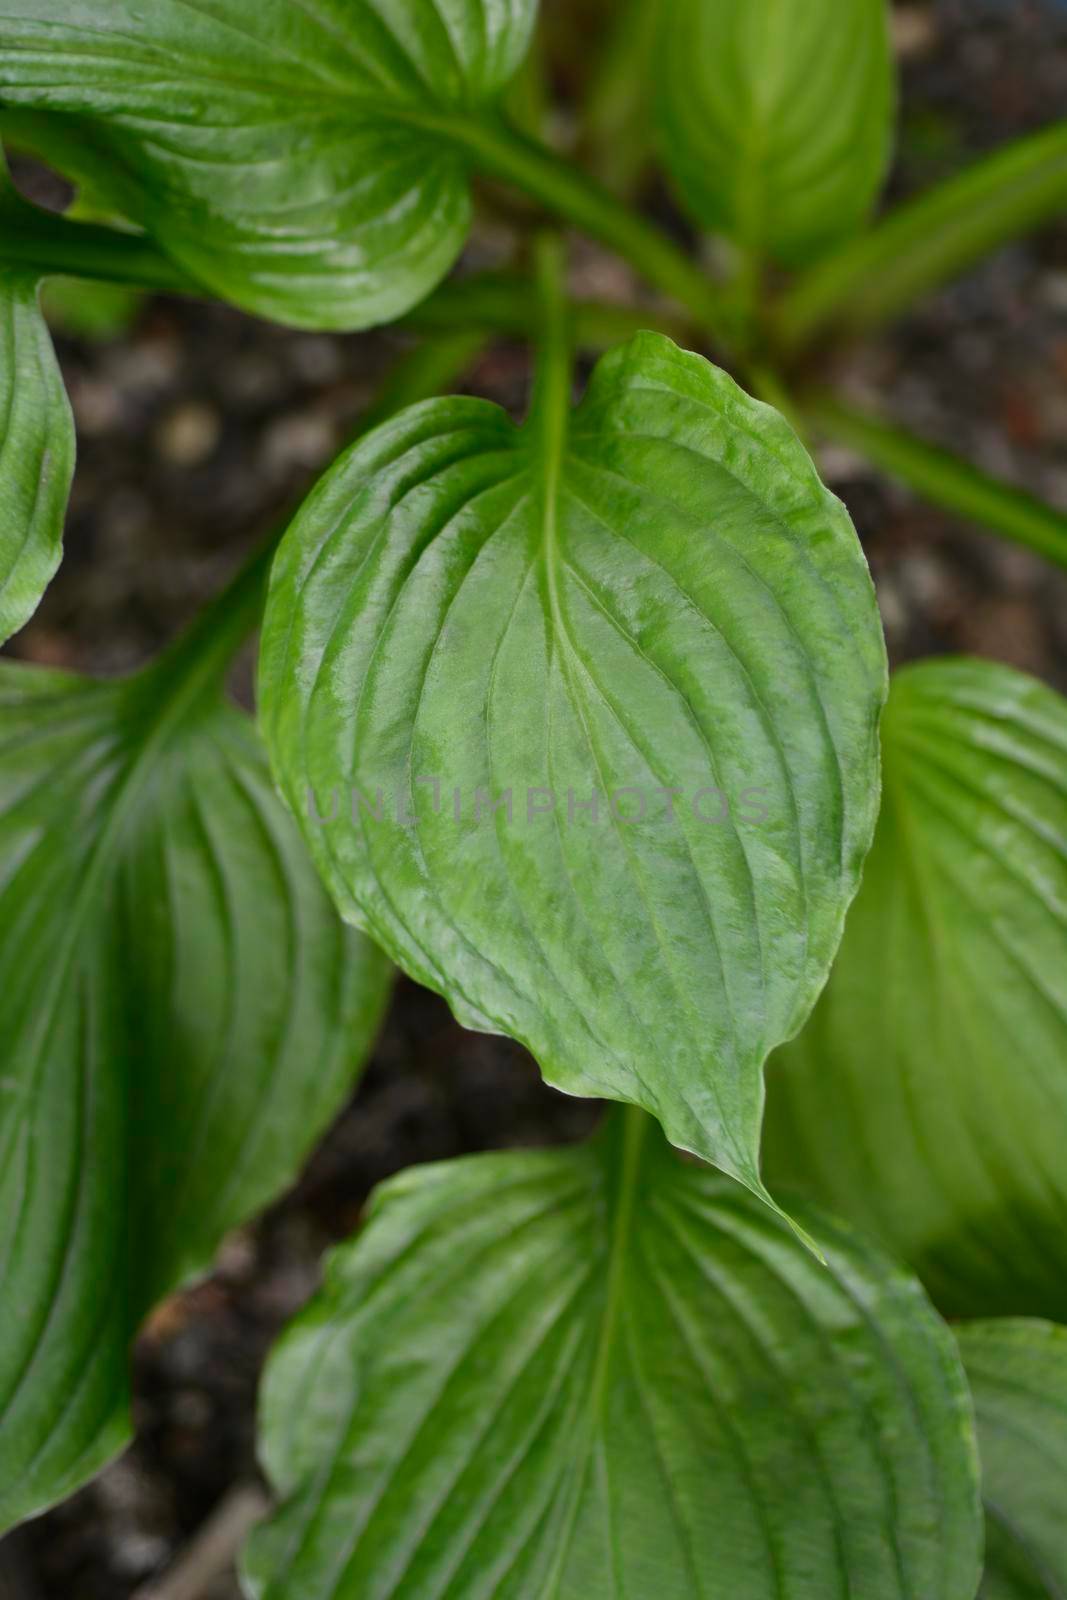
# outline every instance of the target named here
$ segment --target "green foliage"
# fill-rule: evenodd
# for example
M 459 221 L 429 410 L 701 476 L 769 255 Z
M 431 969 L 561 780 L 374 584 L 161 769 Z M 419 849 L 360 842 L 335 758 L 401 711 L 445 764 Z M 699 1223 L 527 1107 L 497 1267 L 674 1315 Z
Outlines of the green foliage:
M 533 1049 L 549 1080 L 570 1091 L 632 1101 L 659 1115 L 671 1137 L 762 1193 L 757 1163 L 764 1058 L 801 1024 L 825 979 L 873 826 L 877 793 L 876 719 L 884 693 L 884 653 L 869 579 L 847 513 L 825 490 L 789 426 L 705 361 L 647 333 L 601 361 L 582 406 L 570 417 L 567 373 L 520 432 L 499 409 L 477 400 L 440 400 L 404 413 L 342 458 L 313 494 L 280 547 L 265 621 L 261 681 L 264 731 L 287 799 L 342 913 L 370 931 L 408 972 L 446 995 L 462 1022 L 513 1034 Z
M 957 1329 L 961 1353 L 973 1394 L 977 1418 L 986 1524 L 986 1560 L 979 1600 L 1058 1600 L 1067 1590 L 1067 1525 L 1064 1486 L 1067 1481 L 1067 1328 L 1036 1321 L 1004 1319 L 966 1324 Z
M 72 418 L 47 329 L 38 304 L 38 282 L 32 275 L 0 268 L 0 414 L 4 419 L 0 456 L 0 643 L 23 626 L 32 614 L 60 561 L 65 510 L 74 466 L 75 446 Z
M 1067 1168 L 1067 944 L 1067 705 L 1056 693 L 1012 670 L 989 662 L 954 660 L 927 663 L 896 674 L 883 727 L 884 799 L 876 840 L 829 984 L 806 1030 L 771 1066 L 765 1159 L 775 1180 L 802 1183 L 827 1204 L 884 1240 L 917 1268 L 943 1307 L 954 1314 L 1023 1313 L 1067 1317 Z
M 49 279 L 43 286 L 41 304 L 48 324 L 59 332 L 90 339 L 104 341 L 118 338 L 129 331 L 142 304 L 141 291 L 126 285 L 102 282 L 90 283 L 74 278 L 59 278 Z
M 980 258 L 1051 217 L 1067 211 L 1067 121 L 1007 147 L 891 212 L 876 228 L 844 245 L 840 251 L 813 267 L 788 293 L 778 315 L 778 331 L 788 347 L 799 345 L 828 330 L 851 334 L 875 327 L 904 310 L 913 302 L 971 268 Z
M 664 13 L 659 78 L 659 119 L 665 158 L 686 203 L 702 226 L 726 233 L 749 253 L 795 263 L 807 260 L 862 224 L 881 186 L 891 149 L 893 97 L 886 0 L 676 0 Z
M 977 1476 L 968 1396 L 951 1339 L 913 1282 L 843 1229 L 819 1217 L 810 1224 L 827 1243 L 828 1269 L 737 1184 L 678 1160 L 642 1113 L 618 1114 L 593 1144 L 562 1151 L 480 1157 L 408 1172 L 378 1192 L 365 1233 L 331 1257 L 325 1290 L 289 1331 L 270 1364 L 263 1403 L 264 1460 L 282 1503 L 271 1523 L 254 1537 L 246 1564 L 256 1600 L 428 1600 L 462 1596 L 474 1600 L 621 1600 L 625 1596 L 817 1600 L 863 1594 L 863 1600 L 972 1600 L 978 1574 Z
M 833 396 L 818 394 L 807 403 L 806 413 L 817 425 L 935 504 L 954 514 L 980 524 L 1062 566 L 1067 566 L 1067 513 L 1054 508 L 1015 485 L 1001 482 L 948 452 L 835 400 Z
M 234 640 L 226 630 L 207 647 L 200 632 L 132 680 L 102 683 L 8 663 L 0 669 L 0 1031 L 4 1046 L 0 1101 L 0 1220 L 4 1337 L 0 1345 L 0 1527 L 37 1511 L 82 1483 L 129 1435 L 127 1347 L 147 1309 L 192 1273 L 205 1269 L 221 1237 L 293 1178 L 310 1147 L 350 1091 L 386 999 L 388 973 L 382 955 L 338 921 L 269 785 L 266 765 L 249 720 L 222 700 L 218 684 Z
M 513 1034 L 565 1090 L 632 1103 L 588 1147 L 462 1161 L 395 1179 L 274 1361 L 264 1403 L 266 1460 L 282 1502 L 247 1560 L 257 1600 L 845 1600 L 974 1600 L 979 1526 L 972 1417 L 955 1345 L 911 1278 L 842 1225 L 798 1205 L 826 1266 L 773 1214 L 759 1165 L 765 1058 L 774 1049 L 765 1176 L 809 1190 L 907 1260 L 949 1313 L 1067 1315 L 1067 707 L 1051 690 L 990 663 L 937 661 L 898 675 L 883 724 L 887 795 L 860 893 L 847 918 L 876 822 L 885 660 L 872 589 L 852 527 L 784 418 L 681 343 L 708 344 L 780 412 L 835 434 L 936 502 L 1063 563 L 1064 515 L 833 398 L 825 355 L 1067 206 L 1067 123 L 1034 133 L 863 228 L 887 167 L 895 99 L 884 0 L 638 0 L 567 8 L 571 40 L 608 41 L 577 66 L 588 100 L 551 116 L 561 61 L 521 0 L 0 0 L 0 132 L 81 186 L 77 215 L 29 205 L 0 172 L 0 643 L 27 621 L 56 565 L 75 451 L 70 414 L 36 296 L 44 279 L 93 280 L 97 307 L 144 289 L 201 293 L 300 327 L 359 329 L 401 317 L 417 337 L 284 538 L 271 589 L 261 666 L 264 730 L 292 821 L 276 801 L 251 723 L 222 696 L 227 664 L 260 611 L 256 566 L 152 666 L 111 685 L 0 663 L 0 1526 L 36 1512 L 86 1479 L 127 1437 L 127 1345 L 152 1303 L 207 1264 L 221 1236 L 287 1183 L 355 1079 L 386 997 L 387 958 L 340 922 L 327 896 L 472 1027 Z M 983 1321 L 958 1330 L 978 1409 L 988 1527 L 983 1600 L 1059 1600 L 1067 1588 L 1067 1376 L 1063 1328 Z M 479 399 L 420 399 L 455 384 L 496 333 L 532 338 L 542 352 L 528 424 Z M 658 296 L 569 303 L 560 241 L 528 241 L 548 213 L 619 254 Z M 664 167 L 699 225 L 722 235 L 719 275 L 623 196 L 652 166 L 652 78 Z M 475 177 L 494 180 L 493 270 L 442 283 L 468 236 Z M 574 410 L 570 340 L 606 354 Z M 725 1175 L 680 1161 L 638 1107 Z M 561 149 L 568 134 L 604 183 Z
M 139 0 L 64 0 L 61 23 L 35 0 L 0 0 L 0 102 L 79 119 L 79 175 L 91 177 L 94 194 L 146 227 L 172 258 L 203 284 L 247 310 L 301 326 L 358 328 L 390 320 L 416 303 L 444 276 L 463 246 L 471 217 L 467 159 L 449 139 L 449 124 L 462 121 L 505 86 L 525 50 L 535 10 L 533 0 L 324 0 L 296 7 L 287 0 L 214 0 L 194 7 L 177 0 L 153 0 L 149 29 Z

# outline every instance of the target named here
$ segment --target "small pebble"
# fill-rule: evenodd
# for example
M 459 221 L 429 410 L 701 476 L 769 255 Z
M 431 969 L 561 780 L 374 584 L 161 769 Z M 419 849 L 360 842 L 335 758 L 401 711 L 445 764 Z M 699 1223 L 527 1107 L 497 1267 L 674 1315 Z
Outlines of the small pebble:
M 139 1578 L 159 1569 L 170 1555 L 170 1544 L 166 1539 L 159 1536 L 137 1532 L 124 1532 L 116 1542 L 112 1557 L 114 1567 L 117 1572 L 129 1578 Z
M 1067 271 L 1055 271 L 1044 274 L 1040 281 L 1040 295 L 1046 306 L 1052 311 L 1067 314 Z
M 295 375 L 308 385 L 317 386 L 328 384 L 340 376 L 344 367 L 343 349 L 339 340 L 323 335 L 311 335 L 294 340 L 289 350 L 290 365 Z
M 85 438 L 102 436 L 118 427 L 123 415 L 122 397 L 118 388 L 108 381 L 75 373 L 68 381 L 68 392 L 78 432 Z
M 333 419 L 320 413 L 299 411 L 290 413 L 278 419 L 270 426 L 264 439 L 263 452 L 269 466 L 277 472 L 286 473 L 295 468 L 313 469 L 325 463 L 335 451 L 337 442 L 337 429 Z
M 910 59 L 929 53 L 937 42 L 937 27 L 935 17 L 931 11 L 915 5 L 905 5 L 897 8 L 892 15 L 892 35 L 895 52 L 900 60 Z
M 862 456 L 846 446 L 835 443 L 819 444 L 816 454 L 822 477 L 830 484 L 851 482 L 870 475 L 872 469 Z
M 172 408 L 157 427 L 155 437 L 157 451 L 164 459 L 180 466 L 191 466 L 205 461 L 213 452 L 219 440 L 221 428 L 219 414 L 203 402 L 186 401 Z
M 159 392 L 174 384 L 182 362 L 182 352 L 176 340 L 155 338 L 131 345 L 121 342 L 105 347 L 104 364 L 110 378 L 120 389 L 140 396 Z

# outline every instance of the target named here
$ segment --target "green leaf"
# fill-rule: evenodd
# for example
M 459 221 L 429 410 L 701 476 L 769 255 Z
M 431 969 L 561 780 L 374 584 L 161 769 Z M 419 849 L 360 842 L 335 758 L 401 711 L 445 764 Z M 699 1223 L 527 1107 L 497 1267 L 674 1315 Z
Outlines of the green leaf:
M 891 149 L 894 90 L 886 0 L 675 0 L 662 33 L 659 117 L 665 160 L 695 218 L 707 228 L 724 231 L 755 256 L 768 254 L 789 263 L 807 260 L 864 223 L 884 178 Z
M 143 304 L 143 296 L 139 290 L 123 283 L 91 282 L 79 278 L 57 277 L 48 280 L 42 288 L 42 310 L 50 326 L 64 333 L 94 341 L 111 341 L 129 333 Z
M 220 698 L 221 661 L 194 636 L 155 666 L 129 680 L 106 684 L 6 663 L 0 669 L 0 1256 L 4 1333 L 0 1346 L 0 1527 L 36 1512 L 83 1483 L 129 1436 L 127 1345 L 150 1305 L 208 1263 L 221 1237 L 292 1179 L 314 1141 L 349 1092 L 382 1010 L 388 981 L 385 958 L 337 920 L 273 791 L 251 722 Z
M 34 276 L 0 267 L 0 442 L 0 644 L 21 628 L 32 615 L 60 561 L 65 513 L 74 464 L 75 444 L 72 416 L 48 332 L 38 305 L 38 283 Z
M 993 478 L 959 458 L 910 434 L 843 404 L 831 395 L 819 393 L 804 400 L 805 415 L 813 422 L 936 505 L 989 528 L 1004 537 L 1033 550 L 1062 566 L 1067 566 L 1067 516 L 1015 486 Z
M 956 1330 L 976 1409 L 986 1521 L 986 1560 L 979 1600 L 1063 1600 L 1067 1585 L 1067 1329 L 1043 1322 L 1005 1319 L 963 1325 Z
M 591 1144 L 560 1151 L 484 1156 L 410 1171 L 379 1190 L 366 1231 L 331 1257 L 325 1289 L 289 1330 L 269 1364 L 261 1413 L 263 1458 L 282 1505 L 251 1541 L 245 1571 L 255 1600 L 694 1600 L 846 1600 L 972 1600 L 977 1582 L 980 1533 L 973 1420 L 955 1345 L 912 1280 L 837 1225 L 811 1218 L 829 1253 L 828 1271 L 758 1202 L 730 1180 L 676 1160 L 647 1119 L 631 1110 Z
M 664 15 L 668 14 L 665 0 L 617 0 L 598 21 L 598 50 L 582 99 L 579 142 L 592 168 L 614 192 L 631 197 L 641 185 L 654 156 L 653 117 L 655 86 L 648 62 L 655 59 Z
M 885 793 L 878 833 L 828 986 L 803 1034 L 771 1065 L 764 1158 L 770 1180 L 797 1183 L 884 1241 L 918 1270 L 944 1309 L 953 1314 L 1067 1314 L 1067 1072 L 1067 702 L 1034 680 L 990 661 L 939 660 L 895 674 L 883 731 Z
M 484 400 L 450 399 L 412 408 L 341 457 L 311 496 L 283 541 L 273 574 L 261 652 L 262 722 L 276 772 L 326 882 L 346 917 L 369 930 L 407 971 L 445 996 L 464 1025 L 511 1034 L 532 1049 L 550 1082 L 570 1092 L 636 1102 L 660 1117 L 670 1136 L 759 1190 L 758 1147 L 766 1053 L 800 1026 L 825 978 L 873 829 L 878 790 L 876 721 L 884 692 L 884 651 L 868 573 L 845 509 L 826 491 L 790 427 L 710 364 L 646 333 L 601 360 L 580 410 L 520 429 Z
M 463 247 L 470 215 L 468 163 L 447 132 L 496 97 L 523 58 L 535 11 L 534 0 L 320 0 L 295 6 L 288 0 L 153 0 L 149 27 L 141 0 L 66 0 L 60 14 L 31 0 L 0 0 L 0 104 L 79 119 L 69 132 L 81 147 L 75 176 L 92 179 L 96 194 L 144 226 L 173 258 L 210 289 L 251 311 L 300 326 L 358 328 L 390 320 L 410 308 L 443 277 Z
M 1006 147 L 939 186 L 893 210 L 878 226 L 817 265 L 790 290 L 779 311 L 779 333 L 787 348 L 798 349 L 829 325 L 850 333 L 864 332 L 894 317 L 914 301 L 965 272 L 983 256 L 1067 210 L 1067 121 Z

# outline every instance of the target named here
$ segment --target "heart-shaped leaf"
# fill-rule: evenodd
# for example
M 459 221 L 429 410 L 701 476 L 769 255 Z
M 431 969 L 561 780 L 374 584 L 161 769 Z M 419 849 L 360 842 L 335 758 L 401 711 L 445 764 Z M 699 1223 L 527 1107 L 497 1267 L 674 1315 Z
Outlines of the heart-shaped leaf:
M 130 681 L 106 684 L 8 664 L 0 668 L 0 1299 L 0 1527 L 39 1510 L 85 1481 L 127 1437 L 127 1345 L 152 1303 L 207 1263 L 221 1236 L 292 1178 L 311 1145 L 349 1091 L 380 1014 L 388 982 L 384 957 L 341 924 L 310 867 L 298 836 L 275 798 L 253 728 L 217 691 L 218 661 L 189 643 Z
M 726 232 L 755 255 L 769 254 L 788 262 L 804 261 L 862 224 L 878 192 L 890 155 L 894 93 L 886 0 L 675 0 L 665 13 L 660 68 L 660 121 L 664 154 L 686 203 L 703 226 Z
M 262 1409 L 264 1459 L 282 1506 L 253 1539 L 245 1569 L 255 1600 L 516 1600 L 778 1600 L 972 1600 L 978 1578 L 980 1527 L 970 1404 L 954 1343 L 912 1280 L 833 1223 L 811 1219 L 830 1261 L 824 1269 L 778 1219 L 731 1180 L 677 1160 L 647 1118 L 631 1109 L 592 1144 L 563 1151 L 479 1157 L 408 1172 L 381 1190 L 364 1234 L 332 1256 L 325 1289 L 285 1336 L 269 1367 Z
M 509 1033 L 530 1046 L 550 1082 L 571 1092 L 634 1101 L 660 1117 L 673 1141 L 698 1152 L 757 1190 L 764 1058 L 803 1021 L 826 977 L 874 824 L 878 791 L 876 720 L 884 693 L 884 649 L 868 573 L 845 509 L 826 491 L 789 425 L 708 363 L 646 333 L 601 361 L 580 410 L 517 430 L 502 410 L 478 399 L 441 400 L 408 410 L 343 456 L 306 503 L 278 552 L 264 627 L 261 680 L 265 730 L 277 773 L 326 881 L 346 917 L 367 928 L 410 974 L 443 993 L 466 1025 Z
M 883 727 L 885 794 L 878 834 L 828 987 L 803 1035 L 783 1052 L 771 1069 L 765 1160 L 773 1177 L 803 1186 L 889 1244 L 916 1267 L 945 1309 L 964 1316 L 1003 1312 L 1067 1316 L 1067 703 L 1049 689 L 1009 668 L 982 661 L 940 660 L 896 674 Z
M 24 625 L 35 609 L 60 561 L 66 505 L 74 466 L 75 444 L 72 416 L 46 325 L 37 304 L 38 282 L 33 276 L 0 266 L 0 644 Z M 5 176 L 0 158 L 0 213 Z
M 64 0 L 62 7 L 43 8 L 33 0 L 0 0 L 0 103 L 77 118 L 78 175 L 92 177 L 97 194 L 144 226 L 168 253 L 208 287 L 250 311 L 301 326 L 358 328 L 388 321 L 415 305 L 447 272 L 467 237 L 470 205 L 467 159 L 447 137 L 449 124 L 491 101 L 520 63 L 536 12 L 535 0 L 281 0 L 153 0 L 148 16 L 141 0 Z
M 1067 1592 L 1067 1329 L 1038 1321 L 1003 1319 L 963 1325 L 956 1330 L 976 1409 L 986 1527 L 986 1553 L 980 1600 L 1061 1600 Z

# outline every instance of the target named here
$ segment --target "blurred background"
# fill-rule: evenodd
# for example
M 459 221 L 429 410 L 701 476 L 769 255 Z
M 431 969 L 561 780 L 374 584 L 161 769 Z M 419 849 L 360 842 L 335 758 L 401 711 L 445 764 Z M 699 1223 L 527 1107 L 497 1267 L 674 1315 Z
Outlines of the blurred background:
M 255 1502 L 254 1405 L 259 1369 L 273 1339 L 316 1286 L 322 1250 L 354 1229 L 369 1188 L 404 1165 L 468 1152 L 578 1138 L 594 1123 L 597 1108 L 545 1089 L 532 1062 L 510 1041 L 462 1033 L 438 999 L 400 980 L 382 1037 L 359 1092 L 292 1192 L 256 1225 L 230 1236 L 209 1279 L 158 1308 L 135 1349 L 135 1445 L 91 1486 L 0 1545 L 0 1600 L 236 1600 L 237 1584 L 220 1560 L 188 1560 L 190 1543 L 213 1517 L 224 1548 Z M 55 280 L 45 299 L 75 416 L 79 453 L 62 566 L 37 615 L 7 650 L 28 661 L 109 675 L 130 670 L 155 653 L 218 587 L 261 535 L 280 520 L 346 440 L 405 341 L 395 334 L 336 336 L 284 331 L 217 305 Z M 843 377 L 854 396 L 1067 511 L 1067 219 L 1007 250 L 847 357 Z M 835 445 L 820 452 L 823 475 L 848 504 L 872 564 L 893 663 L 933 653 L 969 651 L 1011 663 L 1067 690 L 1067 573 L 925 506 Z M 894 9 L 903 90 L 892 198 L 918 191 L 1013 137 L 1067 115 L 1067 0 L 935 0 Z M 546 52 L 556 102 L 554 134 L 565 147 L 572 132 L 568 110 L 583 94 L 609 30 L 614 0 L 546 0 Z M 635 108 L 614 131 L 606 106 L 603 148 L 585 153 L 679 237 L 691 237 L 656 173 L 633 162 Z M 522 414 L 531 369 L 525 347 L 499 340 L 477 360 L 462 386 Z M 640 297 L 628 269 L 584 241 L 574 240 L 574 291 L 626 301 Z M 489 195 L 463 264 L 466 271 L 505 264 L 511 236 L 501 196 Z M 34 200 L 60 207 L 70 194 L 56 177 L 24 159 L 12 160 L 15 179 Z M 236 691 L 248 702 L 252 674 L 247 660 Z

